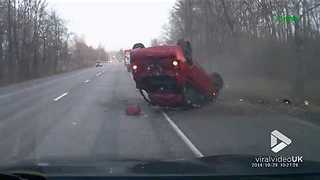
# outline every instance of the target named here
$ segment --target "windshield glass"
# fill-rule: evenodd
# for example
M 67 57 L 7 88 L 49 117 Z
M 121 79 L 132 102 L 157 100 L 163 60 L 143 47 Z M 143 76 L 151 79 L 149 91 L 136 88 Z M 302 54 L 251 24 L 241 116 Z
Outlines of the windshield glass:
M 308 161 L 320 162 L 320 115 L 320 2 L 314 0 L 151 0 L 0 0 L 0 166 L 4 167 L 25 161 L 46 163 L 50 160 L 59 163 L 67 162 L 73 165 L 94 163 L 88 159 L 107 162 L 116 160 L 120 162 L 131 160 L 144 162 L 166 160 L 188 160 L 232 155 L 230 163 L 251 169 L 253 174 L 258 168 L 294 170 L 301 168 Z M 248 163 L 238 163 L 238 157 L 248 157 Z

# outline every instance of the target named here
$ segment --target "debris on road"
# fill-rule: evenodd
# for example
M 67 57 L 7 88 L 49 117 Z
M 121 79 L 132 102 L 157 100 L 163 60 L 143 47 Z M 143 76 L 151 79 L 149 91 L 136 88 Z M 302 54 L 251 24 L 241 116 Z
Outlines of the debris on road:
M 285 104 L 291 105 L 293 103 L 288 99 L 282 99 L 281 102 Z
M 305 100 L 304 103 L 305 106 L 308 106 L 310 104 L 309 101 Z
M 242 102 L 245 100 L 241 98 L 240 97 L 239 101 Z
M 192 104 L 192 107 L 195 108 L 200 108 L 202 106 L 198 104 Z
M 136 116 L 141 115 L 141 109 L 139 105 L 128 105 L 126 110 L 126 114 L 130 116 Z
M 257 102 L 260 104 L 264 104 L 266 102 L 262 99 L 258 99 Z

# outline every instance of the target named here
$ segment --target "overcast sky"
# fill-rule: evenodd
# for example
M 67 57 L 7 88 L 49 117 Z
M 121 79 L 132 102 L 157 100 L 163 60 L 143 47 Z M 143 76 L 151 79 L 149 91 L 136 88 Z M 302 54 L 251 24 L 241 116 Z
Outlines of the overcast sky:
M 149 45 L 151 39 L 159 37 L 163 29 L 163 25 L 168 21 L 169 13 L 175 2 L 175 0 L 47 0 L 50 7 L 58 11 L 58 14 L 66 20 L 69 30 L 79 35 L 83 35 L 85 38 L 87 43 L 94 46 L 98 46 L 100 44 L 104 45 L 107 50 L 118 50 L 122 48 L 129 48 L 136 42 L 142 42 Z

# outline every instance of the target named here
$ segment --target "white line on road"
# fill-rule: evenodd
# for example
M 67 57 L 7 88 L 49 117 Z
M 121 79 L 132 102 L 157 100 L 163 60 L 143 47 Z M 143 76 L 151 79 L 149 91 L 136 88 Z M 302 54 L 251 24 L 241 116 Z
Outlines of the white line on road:
M 67 73 L 60 77 L 60 75 L 52 75 L 54 76 L 58 76 L 54 78 L 56 79 L 50 79 L 50 77 L 37 80 L 31 80 L 24 83 L 30 83 L 32 84 L 28 87 L 23 88 L 19 90 L 11 92 L 6 94 L 0 95 L 0 99 L 3 98 L 7 98 L 11 96 L 17 95 L 23 93 L 34 90 L 38 88 L 44 87 L 60 81 L 60 82 L 67 79 L 72 79 L 70 78 L 76 77 L 84 73 L 84 70 L 79 70 L 79 72 L 71 73 Z M 40 81 L 45 80 L 46 78 L 46 82 L 42 82 Z M 35 85 L 36 84 L 38 85 Z
M 199 158 L 204 157 L 204 156 L 195 146 L 187 137 L 178 127 L 170 118 L 165 112 L 162 112 L 162 114 L 163 114 L 165 118 L 176 132 L 179 136 L 186 144 L 191 150 L 195 155 L 195 156 Z
M 64 93 L 61 95 L 55 98 L 54 101 L 58 101 L 64 97 L 64 96 L 68 95 L 68 92 Z
M 100 73 L 99 71 L 96 75 L 97 77 L 102 75 L 101 71 Z

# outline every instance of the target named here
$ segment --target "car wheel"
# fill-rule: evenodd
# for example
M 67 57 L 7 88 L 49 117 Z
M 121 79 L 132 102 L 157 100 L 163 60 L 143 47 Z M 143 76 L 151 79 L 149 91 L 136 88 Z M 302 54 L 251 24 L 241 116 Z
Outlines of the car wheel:
M 145 92 L 147 91 L 143 89 L 139 89 L 139 91 L 143 98 L 148 104 L 153 105 L 153 103 L 152 103 L 150 98 L 147 92 Z
M 136 43 L 136 45 L 135 43 L 132 49 L 143 48 L 145 48 L 144 44 L 140 43 Z
M 220 74 L 215 72 L 211 74 L 211 77 L 213 81 L 213 86 L 219 91 L 223 88 L 224 82 Z

